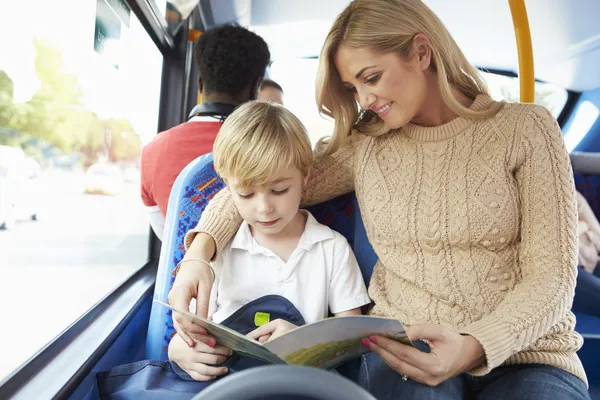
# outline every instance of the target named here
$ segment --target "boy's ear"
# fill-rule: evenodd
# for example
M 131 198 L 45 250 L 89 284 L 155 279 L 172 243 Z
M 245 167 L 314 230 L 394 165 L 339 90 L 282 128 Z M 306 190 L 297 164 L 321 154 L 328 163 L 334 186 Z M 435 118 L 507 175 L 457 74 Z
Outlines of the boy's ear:
M 303 186 L 307 186 L 310 176 L 311 172 L 311 168 L 309 167 L 307 168 L 306 168 L 303 180 Z

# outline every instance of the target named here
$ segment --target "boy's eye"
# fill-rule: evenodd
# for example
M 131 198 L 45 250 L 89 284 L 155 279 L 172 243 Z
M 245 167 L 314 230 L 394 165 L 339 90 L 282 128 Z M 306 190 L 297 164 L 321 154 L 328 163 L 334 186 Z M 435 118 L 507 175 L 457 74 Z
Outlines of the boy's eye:
M 377 82 L 379 79 L 381 75 L 382 74 L 378 74 L 370 76 L 365 79 L 365 83 L 369 84 L 373 84 Z
M 244 194 L 238 193 L 238 196 L 243 199 L 250 199 L 253 195 L 253 193 Z
M 285 188 L 287 189 L 279 190 L 272 190 L 273 194 L 277 195 L 281 195 L 287 193 L 289 189 L 290 188 Z

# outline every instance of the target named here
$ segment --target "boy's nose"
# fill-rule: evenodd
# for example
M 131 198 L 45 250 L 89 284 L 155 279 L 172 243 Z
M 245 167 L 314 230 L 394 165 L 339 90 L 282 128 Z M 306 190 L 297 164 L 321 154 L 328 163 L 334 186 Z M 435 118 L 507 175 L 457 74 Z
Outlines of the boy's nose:
M 258 204 L 257 207 L 257 211 L 261 214 L 268 214 L 273 211 L 273 206 L 271 202 L 266 199 L 261 199 Z

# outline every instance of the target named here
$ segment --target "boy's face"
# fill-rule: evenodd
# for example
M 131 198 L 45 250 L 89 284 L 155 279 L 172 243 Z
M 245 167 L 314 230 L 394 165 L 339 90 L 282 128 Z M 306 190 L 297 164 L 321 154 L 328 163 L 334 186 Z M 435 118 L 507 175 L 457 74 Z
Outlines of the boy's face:
M 308 177 L 303 177 L 301 171 L 295 168 L 282 168 L 277 171 L 273 178 L 264 186 L 239 187 L 236 179 L 227 179 L 227 184 L 232 194 L 235 206 L 242 217 L 255 231 L 267 235 L 275 235 L 283 232 L 290 222 L 297 216 L 301 200 L 302 188 Z

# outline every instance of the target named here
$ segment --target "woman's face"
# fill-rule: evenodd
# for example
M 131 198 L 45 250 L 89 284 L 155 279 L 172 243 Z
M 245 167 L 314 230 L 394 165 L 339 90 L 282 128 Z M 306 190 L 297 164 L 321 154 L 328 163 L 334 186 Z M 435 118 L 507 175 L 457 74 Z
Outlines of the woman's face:
M 416 116 L 423 104 L 427 93 L 427 83 L 423 72 L 429 67 L 429 59 L 424 63 L 421 56 L 416 55 L 410 60 L 405 60 L 396 53 L 379 53 L 366 48 L 353 48 L 341 45 L 335 56 L 335 65 L 342 80 L 347 89 L 353 93 L 361 108 L 365 110 L 369 109 L 378 114 L 388 129 L 396 129 L 404 126 Z

